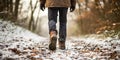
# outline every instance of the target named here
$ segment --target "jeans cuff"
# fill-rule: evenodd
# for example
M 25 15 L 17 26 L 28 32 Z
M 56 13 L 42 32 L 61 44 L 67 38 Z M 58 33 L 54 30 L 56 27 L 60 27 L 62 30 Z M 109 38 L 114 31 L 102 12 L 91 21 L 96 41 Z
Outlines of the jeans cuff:
M 64 42 L 65 42 L 65 38 L 60 38 L 57 40 Z

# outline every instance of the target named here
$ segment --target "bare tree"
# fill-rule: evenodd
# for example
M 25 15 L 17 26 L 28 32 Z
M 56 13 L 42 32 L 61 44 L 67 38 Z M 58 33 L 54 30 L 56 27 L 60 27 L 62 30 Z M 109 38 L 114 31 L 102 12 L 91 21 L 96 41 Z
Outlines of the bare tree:
M 31 14 L 29 24 L 29 29 L 33 31 L 34 31 L 35 27 L 34 24 L 35 26 L 34 22 L 35 24 L 34 20 L 34 16 L 33 15 L 37 6 L 38 2 L 38 0 L 36 2 L 34 6 L 33 7 L 32 0 L 30 0 L 30 2 Z
M 16 0 L 15 3 L 15 7 L 14 14 L 16 20 L 18 16 L 19 5 L 20 1 L 20 0 Z

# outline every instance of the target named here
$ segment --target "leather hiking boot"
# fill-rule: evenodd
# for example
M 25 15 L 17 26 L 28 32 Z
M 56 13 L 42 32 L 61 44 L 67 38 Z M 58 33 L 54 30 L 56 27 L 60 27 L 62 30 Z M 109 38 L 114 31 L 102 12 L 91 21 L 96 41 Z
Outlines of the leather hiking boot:
M 59 49 L 64 50 L 65 50 L 65 41 L 63 40 L 64 41 L 59 40 Z
M 49 49 L 52 50 L 56 50 L 56 45 L 57 39 L 57 35 L 56 31 L 51 31 L 50 34 L 50 40 Z

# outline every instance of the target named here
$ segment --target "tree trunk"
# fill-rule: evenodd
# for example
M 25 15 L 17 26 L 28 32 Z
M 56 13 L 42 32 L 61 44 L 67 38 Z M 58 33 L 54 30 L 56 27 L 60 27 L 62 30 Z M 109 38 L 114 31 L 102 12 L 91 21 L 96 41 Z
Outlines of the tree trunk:
M 29 22 L 29 27 L 28 28 L 33 31 L 35 31 L 35 28 L 34 17 L 33 15 L 37 6 L 38 1 L 37 0 L 34 6 L 32 4 L 32 0 L 30 0 L 31 13 L 31 17 L 29 18 L 31 18 Z
M 10 12 L 13 13 L 13 0 L 10 0 L 9 5 L 10 3 Z
M 19 4 L 20 0 L 16 0 L 15 3 L 15 7 L 14 14 L 15 20 L 16 20 L 18 16 Z

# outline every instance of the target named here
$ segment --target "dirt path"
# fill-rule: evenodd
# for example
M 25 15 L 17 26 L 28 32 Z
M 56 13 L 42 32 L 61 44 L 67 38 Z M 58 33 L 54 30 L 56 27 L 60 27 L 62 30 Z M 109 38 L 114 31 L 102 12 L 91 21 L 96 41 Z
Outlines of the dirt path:
M 62 50 L 58 49 L 56 51 L 52 51 L 48 50 L 48 41 L 49 43 L 48 39 L 37 42 L 36 42 L 33 40 L 24 40 L 24 38 L 20 37 L 22 38 L 16 39 L 14 39 L 10 41 L 2 43 L 0 43 L 0 49 L 1 59 L 11 59 L 9 58 L 16 60 L 104 60 L 115 59 L 119 59 L 120 57 L 119 53 L 118 53 L 120 50 L 119 51 L 120 45 L 120 44 L 117 44 L 119 43 L 112 41 L 114 40 L 99 41 L 97 41 L 101 43 L 104 42 L 103 44 L 97 44 L 89 42 L 86 40 L 79 40 L 77 37 L 76 40 L 70 39 L 72 40 L 67 40 L 66 45 L 67 46 L 66 50 Z M 115 40 L 118 41 L 120 40 Z
M 47 38 L 41 37 L 27 30 L 20 27 L 14 25 L 9 22 L 0 21 L 0 60 L 111 60 L 109 59 L 116 60 L 114 59 L 119 60 L 120 58 L 120 41 L 119 39 L 111 38 L 106 38 L 104 39 L 100 38 L 96 38 L 96 35 L 95 35 L 91 37 L 69 37 L 66 42 L 66 50 L 62 50 L 58 49 L 58 46 L 56 51 L 52 51 L 48 50 L 49 39 Z

